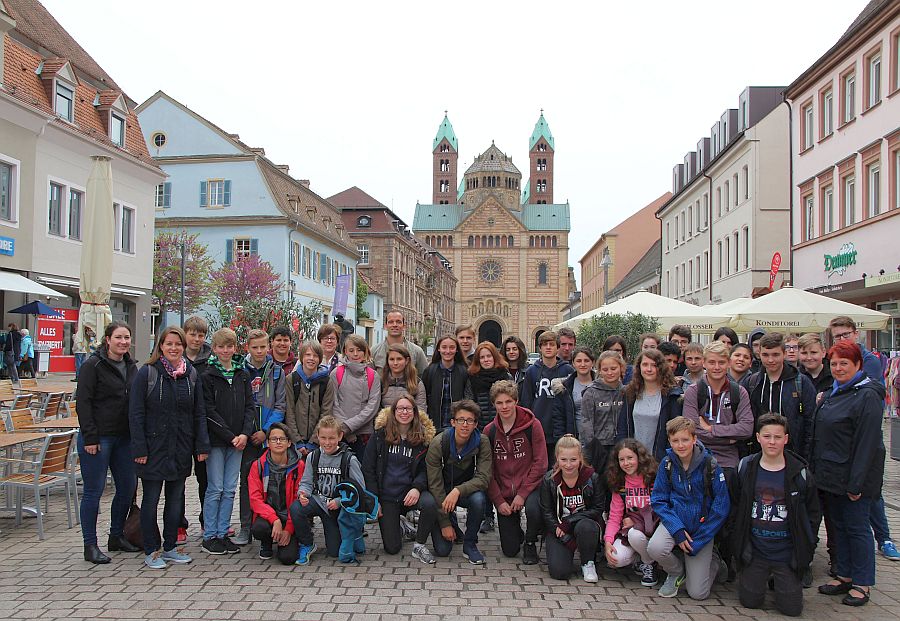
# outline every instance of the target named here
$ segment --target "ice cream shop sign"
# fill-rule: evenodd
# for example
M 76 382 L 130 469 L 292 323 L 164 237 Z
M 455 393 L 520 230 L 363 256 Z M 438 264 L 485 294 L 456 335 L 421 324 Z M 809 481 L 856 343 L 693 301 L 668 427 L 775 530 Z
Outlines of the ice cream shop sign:
M 832 255 L 824 254 L 824 269 L 830 279 L 833 274 L 843 275 L 849 267 L 857 263 L 857 252 L 853 242 L 847 242 L 842 245 L 837 254 Z

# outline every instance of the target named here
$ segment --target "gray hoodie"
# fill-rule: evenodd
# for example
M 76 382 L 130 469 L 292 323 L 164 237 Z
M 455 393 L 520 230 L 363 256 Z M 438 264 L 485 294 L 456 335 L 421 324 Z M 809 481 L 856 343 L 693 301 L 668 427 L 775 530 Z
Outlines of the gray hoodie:
M 579 438 L 584 446 L 588 445 L 592 440 L 602 445 L 610 446 L 614 444 L 618 416 L 623 402 L 623 387 L 620 385 L 616 387 L 608 386 L 599 376 L 585 389 L 582 395 L 581 414 L 581 426 L 578 430 Z
M 338 497 L 336 490 L 337 485 L 341 482 L 341 469 L 342 453 L 351 451 L 346 444 L 341 443 L 335 453 L 330 455 L 318 448 L 306 456 L 306 465 L 300 482 L 298 486 L 298 494 L 303 493 L 317 503 L 323 510 L 328 511 L 327 506 L 328 501 Z M 358 485 L 361 489 L 365 487 L 364 479 L 358 459 L 351 453 L 349 464 L 349 479 Z M 319 452 L 319 458 L 316 476 L 314 476 L 312 465 L 312 456 Z
M 329 383 L 334 393 L 333 415 L 341 422 L 344 429 L 346 442 L 353 442 L 357 435 L 374 434 L 374 419 L 380 409 L 381 395 L 380 380 L 376 371 L 370 371 L 373 377 L 371 387 L 369 387 L 366 369 L 367 364 L 347 361 L 342 364 L 344 369 L 342 380 L 338 383 L 338 366 L 331 372 Z

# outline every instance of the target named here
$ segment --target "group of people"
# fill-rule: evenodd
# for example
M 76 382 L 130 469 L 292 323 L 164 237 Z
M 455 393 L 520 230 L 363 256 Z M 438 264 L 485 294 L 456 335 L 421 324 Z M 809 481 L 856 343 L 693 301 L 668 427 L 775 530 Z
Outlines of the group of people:
M 204 551 L 212 555 L 233 553 L 257 539 L 260 558 L 306 566 L 316 551 L 315 518 L 322 524 L 325 553 L 344 562 L 356 562 L 365 549 L 364 522 L 377 519 L 385 553 L 400 554 L 404 540 L 412 541 L 411 557 L 430 565 L 459 545 L 470 564 L 485 564 L 478 536 L 496 530 L 503 555 L 538 565 L 540 540 L 551 577 L 569 579 L 577 552 L 583 580 L 597 583 L 599 561 L 613 568 L 633 568 L 645 587 L 659 587 L 661 597 L 675 597 L 683 586 L 692 599 L 706 599 L 715 581 L 737 577 L 742 605 L 759 608 L 774 577 L 775 607 L 784 614 L 799 615 L 823 512 L 833 579 L 818 588 L 852 606 L 865 605 L 875 579 L 875 542 L 886 558 L 900 558 L 890 540 L 881 493 L 885 452 L 881 434 L 884 379 L 848 317 L 835 318 L 829 332 L 834 345 L 826 352 L 819 335 L 753 334 L 745 345 L 732 330 L 721 329 L 709 345 L 693 343 L 689 327 L 674 326 L 667 341 L 648 333 L 629 365 L 626 339 L 611 335 L 598 353 L 577 345 L 574 331 L 544 332 L 538 339 L 539 359 L 530 365 L 524 342 L 512 335 L 498 348 L 490 342 L 477 343 L 470 325 L 437 339 L 431 360 L 406 337 L 403 313 L 386 315 L 387 339 L 372 351 L 365 339 L 327 323 L 294 353 L 289 329 L 251 330 L 243 354 L 231 329 L 218 329 L 207 344 L 207 323 L 198 316 L 162 331 L 150 359 L 139 370 L 129 355 L 131 334 L 125 323 L 109 324 L 96 351 L 81 367 L 76 398 L 81 428 L 78 443 L 85 486 L 81 509 L 86 561 L 111 562 L 98 545 L 95 523 L 108 469 L 117 484 L 110 514 L 109 551 L 144 552 L 148 568 L 192 562 L 181 546 L 186 542 L 185 483 L 193 468 L 199 487 Z M 123 527 L 139 478 L 142 482 L 140 547 L 125 538 Z M 166 493 L 161 536 L 156 519 L 161 493 Z M 235 495 L 239 498 L 239 527 L 230 529 Z
M 18 383 L 20 377 L 35 377 L 34 359 L 35 355 L 33 339 L 28 328 L 20 328 L 14 323 L 9 323 L 6 331 L 0 334 L 0 349 L 2 360 L 0 367 L 5 373 L 7 377 L 15 383 Z

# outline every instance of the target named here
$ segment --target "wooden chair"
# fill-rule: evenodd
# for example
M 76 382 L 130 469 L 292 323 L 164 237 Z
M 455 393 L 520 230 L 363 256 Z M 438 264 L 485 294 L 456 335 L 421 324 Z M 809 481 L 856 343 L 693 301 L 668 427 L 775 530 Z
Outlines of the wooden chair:
M 10 433 L 16 431 L 21 430 L 24 425 L 29 425 L 35 423 L 31 409 L 26 408 L 22 408 L 20 409 L 14 409 L 7 412 L 5 417 L 6 431 Z
M 63 402 L 63 406 L 60 410 L 60 417 L 77 417 L 76 403 L 75 399 L 71 399 Z
M 36 389 L 39 387 L 36 379 L 32 378 L 30 379 L 26 378 L 24 379 L 20 378 L 20 382 L 19 384 L 21 389 Z
M 55 418 L 59 415 L 59 411 L 62 404 L 63 403 L 64 393 L 49 393 L 41 404 L 36 415 L 36 420 L 41 421 L 47 418 Z
M 71 455 L 74 436 L 77 432 L 73 430 L 65 433 L 50 434 L 44 439 L 35 459 L 16 459 L 0 458 L 0 463 L 14 463 L 20 467 L 18 472 L 0 478 L 0 488 L 6 489 L 8 493 L 15 492 L 16 512 L 16 526 L 21 526 L 24 495 L 24 491 L 33 490 L 39 539 L 44 540 L 43 514 L 49 509 L 49 499 L 43 512 L 41 508 L 41 492 L 48 491 L 54 487 L 66 487 L 66 506 L 69 529 L 73 528 L 73 514 L 71 496 L 75 483 L 74 473 L 71 467 Z

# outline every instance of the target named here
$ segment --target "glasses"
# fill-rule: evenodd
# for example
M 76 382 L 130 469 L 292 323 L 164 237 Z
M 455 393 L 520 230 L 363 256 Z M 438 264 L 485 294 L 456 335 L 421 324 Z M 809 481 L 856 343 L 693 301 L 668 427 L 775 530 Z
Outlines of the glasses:
M 326 336 L 322 338 L 322 341 L 335 341 L 335 343 L 338 339 L 336 336 L 332 335 L 328 336 Z
M 855 332 L 853 331 L 844 332 L 839 334 L 837 333 L 832 333 L 833 340 L 837 341 L 851 338 Z
M 400 407 L 396 407 L 396 411 L 399 412 L 404 412 L 409 413 L 414 411 L 414 407 L 404 406 L 398 406 Z
M 268 442 L 271 444 L 279 444 L 288 443 L 289 439 L 286 437 L 276 437 L 272 438 L 269 438 Z
M 795 345 L 785 345 L 785 350 L 788 351 L 795 351 L 799 350 L 799 346 Z
M 476 419 L 460 418 L 456 418 L 455 421 L 458 425 L 465 426 L 471 426 L 476 424 Z

